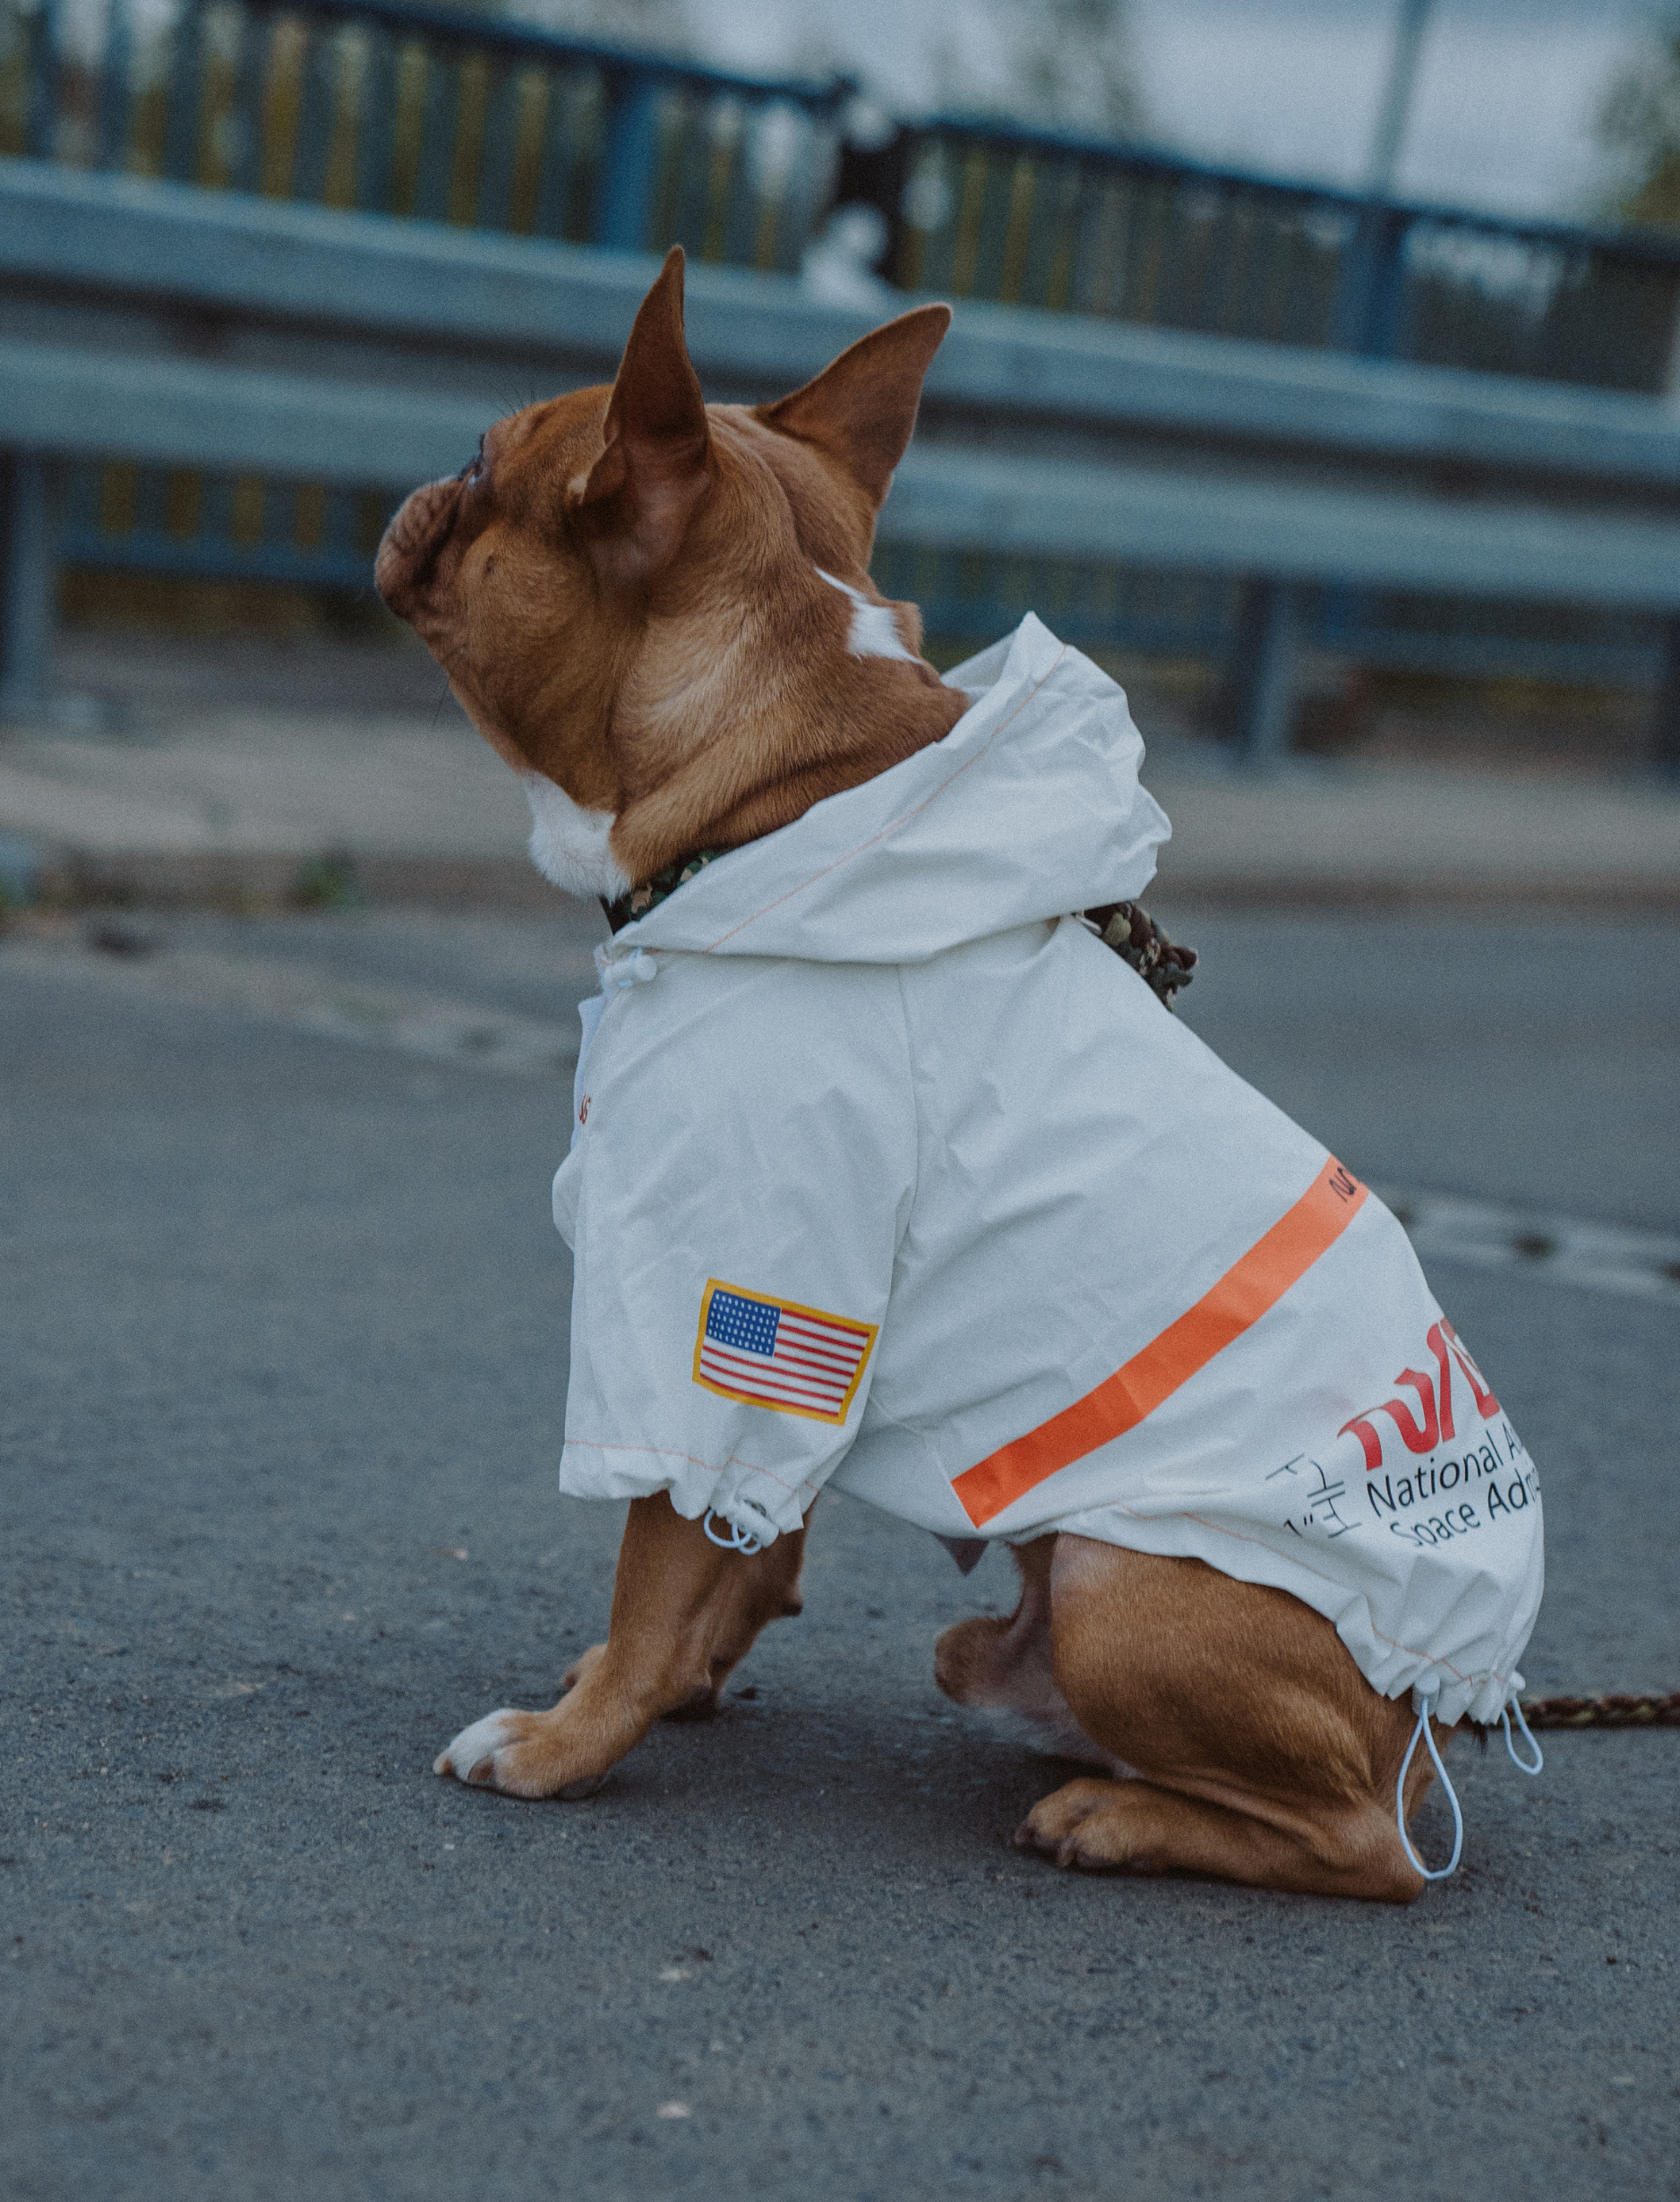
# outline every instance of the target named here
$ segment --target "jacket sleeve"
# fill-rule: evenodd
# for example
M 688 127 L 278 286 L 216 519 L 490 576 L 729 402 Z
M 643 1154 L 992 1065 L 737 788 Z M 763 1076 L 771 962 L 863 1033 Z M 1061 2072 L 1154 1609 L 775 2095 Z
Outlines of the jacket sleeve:
M 571 1361 L 561 1488 L 572 1495 L 632 1497 L 666 1489 L 685 1518 L 716 1512 L 765 1539 L 794 1528 L 853 1442 L 874 1373 L 898 1247 L 914 1193 L 915 1127 L 900 988 L 893 967 L 664 955 L 654 982 L 625 989 L 604 1009 L 580 1079 L 581 1133 L 555 1184 L 556 1215 L 575 1247 Z

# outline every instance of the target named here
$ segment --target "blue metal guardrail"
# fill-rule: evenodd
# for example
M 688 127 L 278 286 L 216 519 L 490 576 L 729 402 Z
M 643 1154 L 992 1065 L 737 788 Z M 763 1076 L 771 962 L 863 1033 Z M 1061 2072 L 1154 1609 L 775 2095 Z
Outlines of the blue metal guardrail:
M 337 206 L 641 252 L 681 241 L 698 259 L 793 270 L 827 196 L 847 82 L 752 79 L 397 0 L 111 0 L 102 23 L 55 0 L 0 0 L 0 152 Z
M 55 0 L 0 0 L 0 151 L 470 227 L 644 251 L 681 240 L 698 260 L 790 272 L 836 198 L 870 198 L 889 226 L 880 270 L 901 287 L 1187 330 L 1647 392 L 1669 386 L 1680 299 L 1680 244 L 1394 203 L 984 121 L 938 117 L 897 129 L 874 150 L 846 143 L 847 83 L 754 80 L 394 0 L 110 1 L 102 23 Z M 62 547 L 73 563 L 361 587 L 385 510 L 379 495 L 124 467 L 73 470 Z M 1331 590 L 1316 610 L 1316 639 L 1372 662 L 1645 683 L 1659 647 L 1655 631 L 1597 613 L 1525 636 L 1503 614 Z M 930 627 L 972 634 L 1050 589 L 1084 639 L 1204 654 L 1230 641 L 1232 597 L 1222 585 L 1093 570 L 980 564 L 928 572 Z
M 848 82 L 752 79 L 394 0 L 110 0 L 102 18 L 58 0 L 0 0 L 0 151 L 263 194 L 642 252 L 681 242 L 696 259 L 792 272 L 816 224 L 836 198 L 871 198 L 890 225 L 882 271 L 901 288 L 1647 393 L 1668 385 L 1680 297 L 1680 243 L 1650 233 L 1607 233 L 1396 202 L 986 120 L 938 117 L 898 128 L 874 151 L 845 142 Z
M 1502 218 L 1421 203 L 1400 203 L 981 121 L 932 120 L 905 130 L 887 157 L 903 179 L 893 244 L 895 278 L 905 287 L 1291 345 L 1650 393 L 1666 390 L 1674 373 L 1680 296 L 1680 242 L 1649 233 L 1613 233 Z
M 1151 570 L 1075 557 L 999 557 L 884 541 L 877 546 L 871 570 L 883 593 L 920 605 L 926 632 L 948 650 L 961 644 L 979 648 L 1034 610 L 1061 638 L 1085 649 L 1119 648 L 1146 656 L 1227 666 L 1235 655 L 1244 618 L 1246 583 L 1227 574 Z M 1664 680 L 1668 647 L 1667 621 L 1659 614 L 1589 605 L 1524 606 L 1457 595 L 1322 586 L 1299 590 L 1299 647 L 1352 664 L 1393 672 L 1471 681 L 1509 678 L 1634 692 L 1654 692 Z

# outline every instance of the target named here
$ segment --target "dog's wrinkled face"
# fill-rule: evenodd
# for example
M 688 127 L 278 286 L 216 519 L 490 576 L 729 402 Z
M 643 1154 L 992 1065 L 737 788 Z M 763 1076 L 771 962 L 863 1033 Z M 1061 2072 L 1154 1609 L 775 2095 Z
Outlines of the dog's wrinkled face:
M 862 340 L 802 390 L 769 407 L 706 407 L 681 337 L 681 255 L 674 252 L 639 313 L 616 382 L 541 403 L 493 425 L 463 473 L 416 492 L 395 516 L 379 551 L 375 580 L 389 606 L 417 628 L 476 724 L 527 784 L 536 820 L 532 851 L 548 875 L 574 892 L 613 895 L 704 838 L 728 846 L 795 815 L 837 781 L 824 727 L 837 681 L 870 668 L 892 717 L 883 675 L 923 690 L 938 677 L 919 659 L 920 623 L 913 606 L 887 606 L 867 578 L 876 515 L 913 423 L 921 381 L 949 318 L 946 308 L 921 308 Z

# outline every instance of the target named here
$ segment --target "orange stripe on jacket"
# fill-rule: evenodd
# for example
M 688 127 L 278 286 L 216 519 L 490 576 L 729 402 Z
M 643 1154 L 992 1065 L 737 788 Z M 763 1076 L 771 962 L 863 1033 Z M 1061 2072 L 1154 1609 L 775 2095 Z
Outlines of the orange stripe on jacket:
M 1265 1314 L 1337 1238 L 1367 1197 L 1367 1189 L 1332 1156 L 1308 1190 L 1194 1306 L 1080 1401 L 954 1478 L 954 1488 L 973 1525 L 983 1527 L 1019 1497 L 1055 1473 L 1136 1426 L 1224 1348 Z

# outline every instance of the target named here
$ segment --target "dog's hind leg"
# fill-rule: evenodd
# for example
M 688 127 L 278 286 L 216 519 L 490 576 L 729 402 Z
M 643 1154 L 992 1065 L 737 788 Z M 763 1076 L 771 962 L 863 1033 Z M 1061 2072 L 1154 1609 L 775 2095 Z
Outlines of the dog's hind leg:
M 484 1716 L 458 1735 L 435 1761 L 435 1772 L 524 1797 L 587 1795 L 661 1716 L 711 1707 L 725 1677 L 769 1620 L 800 1612 L 799 1580 L 806 1531 L 785 1534 L 757 1555 L 722 1549 L 706 1537 L 700 1521 L 683 1521 L 662 1494 L 631 1503 L 621 1547 L 607 1641 L 584 1655 L 572 1671 L 573 1685 L 553 1709 L 537 1713 L 502 1709 Z
M 1019 1598 L 1010 1617 L 976 1616 L 945 1630 L 935 1647 L 935 1681 L 947 1698 L 1021 1731 L 1036 1749 L 1119 1769 L 1119 1761 L 1081 1731 L 1053 1671 L 1051 1629 L 1051 1570 L 1057 1538 L 1053 1533 L 1011 1550 L 1020 1580 Z
M 1081 1729 L 1137 1771 L 1130 1781 L 1076 1780 L 1039 1803 L 1016 1838 L 1067 1864 L 1149 1873 L 1188 1872 L 1285 1890 L 1405 1902 L 1424 1885 L 1399 1842 L 1394 1786 L 1414 1720 L 1407 1701 L 1385 1700 L 1367 1684 L 1328 1621 L 1284 1592 L 1225 1577 L 1198 1561 L 1149 1555 L 1064 1534 L 1050 1568 L 1053 1674 Z M 1415 1761 L 1408 1785 L 1407 1812 L 1419 1802 L 1429 1779 L 1427 1760 Z

